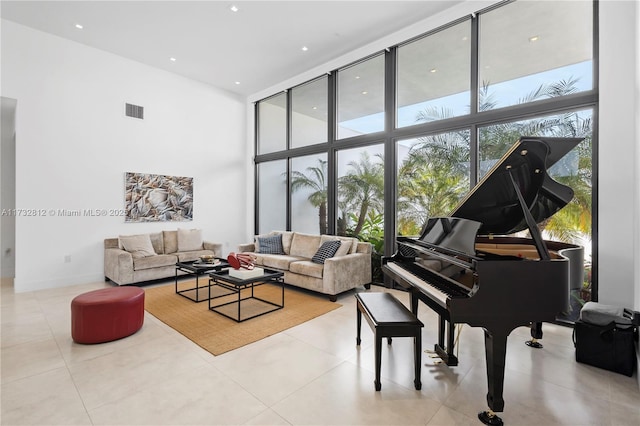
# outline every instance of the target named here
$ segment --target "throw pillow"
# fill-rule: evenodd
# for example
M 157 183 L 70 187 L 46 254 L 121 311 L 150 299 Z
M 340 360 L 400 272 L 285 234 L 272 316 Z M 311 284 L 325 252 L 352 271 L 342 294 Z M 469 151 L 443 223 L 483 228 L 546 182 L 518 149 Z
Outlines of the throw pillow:
M 258 253 L 267 254 L 285 254 L 284 251 L 282 241 L 282 234 L 265 237 L 258 237 L 258 246 L 259 250 Z
M 198 250 L 202 250 L 203 246 L 202 234 L 200 229 L 178 229 L 177 234 L 178 252 L 193 251 Z
M 334 241 L 336 240 L 341 242 L 341 245 L 335 254 L 334 257 L 344 256 L 350 253 L 352 248 L 353 241 L 357 239 L 354 238 L 341 236 L 327 235 L 321 235 L 321 243 L 328 241 Z
M 333 241 L 327 241 L 322 244 L 318 250 L 314 255 L 311 260 L 315 263 L 324 264 L 326 259 L 333 257 L 341 245 L 340 241 L 335 240 Z
M 149 234 L 140 234 L 142 235 L 119 236 L 119 241 L 122 245 L 124 250 L 132 254 L 135 258 L 142 257 L 147 257 L 152 256 L 156 254 L 151 241 Z

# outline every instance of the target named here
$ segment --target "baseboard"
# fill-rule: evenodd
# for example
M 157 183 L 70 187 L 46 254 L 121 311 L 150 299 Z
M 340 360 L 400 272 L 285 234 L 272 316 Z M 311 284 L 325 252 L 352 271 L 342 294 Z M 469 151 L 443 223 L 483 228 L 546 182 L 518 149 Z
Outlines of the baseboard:
M 67 287 L 75 285 L 93 283 L 99 282 L 104 284 L 104 276 L 101 274 L 86 274 L 88 275 L 83 275 L 67 277 L 51 278 L 40 280 L 24 280 L 17 277 L 14 278 L 14 292 L 19 293 L 49 289 Z

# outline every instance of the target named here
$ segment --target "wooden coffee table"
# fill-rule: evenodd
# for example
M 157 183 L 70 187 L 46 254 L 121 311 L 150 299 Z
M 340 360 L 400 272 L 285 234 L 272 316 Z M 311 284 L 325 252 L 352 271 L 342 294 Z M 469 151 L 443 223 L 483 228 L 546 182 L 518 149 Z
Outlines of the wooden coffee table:
M 240 279 L 229 275 L 229 269 L 224 270 L 209 272 L 209 293 L 208 297 L 210 310 L 238 322 L 240 322 L 266 314 L 284 308 L 284 282 L 283 277 L 284 273 L 279 271 L 264 269 L 264 274 L 258 276 L 245 279 Z M 255 288 L 264 284 L 273 284 L 280 285 L 281 291 L 281 300 L 279 304 L 256 296 L 254 292 Z M 242 306 L 249 303 L 256 304 L 264 305 L 264 309 L 260 309 L 256 314 L 242 316 Z M 217 286 L 230 291 L 219 296 L 212 296 L 211 289 Z M 214 300 L 224 297 L 229 296 L 234 293 L 237 297 L 235 300 L 214 304 Z M 245 290 L 245 294 L 241 296 L 242 290 Z M 232 307 L 228 308 L 223 310 L 223 307 Z

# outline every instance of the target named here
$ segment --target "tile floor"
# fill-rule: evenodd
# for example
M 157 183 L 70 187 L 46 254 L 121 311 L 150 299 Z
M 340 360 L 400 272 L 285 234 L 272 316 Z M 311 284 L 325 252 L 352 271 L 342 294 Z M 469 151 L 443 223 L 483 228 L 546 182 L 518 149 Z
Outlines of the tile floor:
M 298 425 L 315 424 L 338 425 L 480 425 L 476 413 L 485 409 L 486 384 L 482 330 L 464 326 L 458 344 L 460 365 L 452 368 L 437 364 L 423 352 L 422 391 L 413 389 L 412 343 L 410 338 L 395 338 L 391 346 L 383 345 L 382 392 L 374 392 L 372 333 L 364 323 L 362 347 L 355 346 L 355 303 L 352 291 L 339 297 L 340 308 L 315 319 L 216 358 L 147 313 L 142 330 L 127 338 L 99 345 L 77 345 L 70 338 L 70 302 L 77 294 L 109 285 L 96 283 L 15 295 L 10 281 L 4 280 L 1 289 L 1 425 Z M 515 329 L 508 341 L 505 387 L 505 410 L 501 415 L 506 425 L 640 425 L 640 396 L 637 379 L 576 363 L 570 328 L 544 324 L 543 350 L 534 350 L 522 344 L 528 337 L 528 328 Z M 422 305 L 419 318 L 426 324 L 423 334 L 423 348 L 431 348 L 435 338 L 435 315 Z M 403 302 L 408 302 L 407 294 L 393 291 Z M 370 291 L 388 291 L 375 285 Z

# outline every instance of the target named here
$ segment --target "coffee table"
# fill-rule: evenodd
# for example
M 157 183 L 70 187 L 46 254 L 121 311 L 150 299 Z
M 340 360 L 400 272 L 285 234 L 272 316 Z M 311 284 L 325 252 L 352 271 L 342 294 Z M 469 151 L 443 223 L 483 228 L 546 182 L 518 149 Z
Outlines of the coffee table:
M 209 272 L 209 310 L 213 311 L 237 322 L 241 322 L 253 318 L 284 308 L 284 285 L 283 272 L 274 270 L 264 269 L 264 273 L 258 276 L 245 279 L 240 279 L 229 275 L 229 269 L 224 270 Z M 254 292 L 255 288 L 264 284 L 279 284 L 281 288 L 281 300 L 279 304 L 256 296 Z M 242 306 L 247 304 L 258 305 L 263 305 L 267 309 L 262 309 L 251 315 L 242 316 Z M 236 293 L 238 299 L 230 301 L 214 304 L 214 300 Z M 211 289 L 217 286 L 230 291 L 226 293 L 218 296 L 212 296 Z M 245 294 L 241 296 L 242 290 L 245 290 Z M 224 310 L 223 307 L 230 307 Z
M 181 262 L 177 262 L 175 266 L 175 293 L 195 302 L 201 302 L 207 300 L 206 298 L 208 285 L 199 286 L 199 277 L 212 271 L 219 270 L 230 267 L 226 259 L 218 259 L 220 262 L 214 265 L 197 261 Z M 193 287 L 179 290 L 178 279 L 178 271 L 184 272 L 188 275 L 195 276 L 196 280 L 196 285 Z M 203 292 L 202 297 L 200 296 L 200 292 Z

